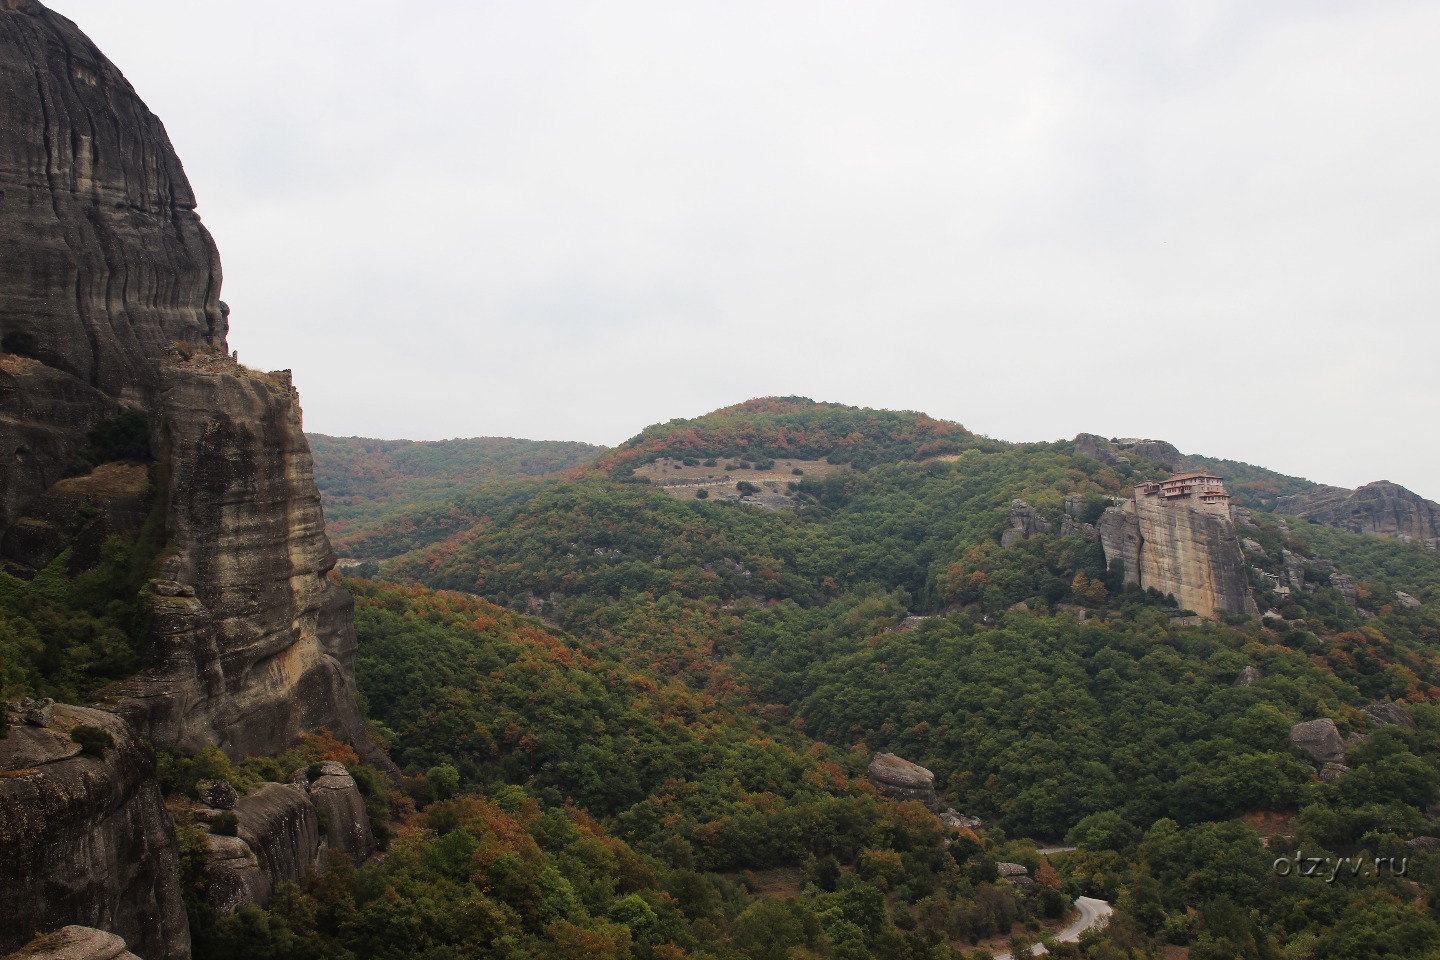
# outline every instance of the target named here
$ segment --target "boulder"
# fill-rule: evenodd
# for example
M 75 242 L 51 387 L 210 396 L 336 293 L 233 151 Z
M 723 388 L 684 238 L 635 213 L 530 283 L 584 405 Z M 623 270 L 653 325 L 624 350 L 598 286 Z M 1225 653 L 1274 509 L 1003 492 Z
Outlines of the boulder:
M 1408 593 L 1401 591 L 1397 591 L 1395 597 L 1402 607 L 1408 610 L 1419 610 L 1422 606 L 1422 602 Z
M 983 826 L 983 821 L 979 818 L 960 813 L 952 808 L 948 808 L 939 814 L 939 819 L 947 828 L 955 830 L 968 829 L 973 830 Z
M 141 960 L 129 951 L 124 939 L 114 934 L 89 927 L 70 925 L 38 938 L 18 951 L 8 956 L 4 960 Z
M 1263 556 L 1268 556 L 1262 545 L 1258 542 L 1250 538 L 1242 538 L 1241 543 L 1242 547 L 1246 552 Z
M 1333 720 L 1322 718 L 1295 724 L 1291 729 L 1289 737 L 1290 745 L 1303 751 L 1318 765 L 1343 761 L 1345 750 L 1343 741 Z
M 1351 768 L 1343 763 L 1333 762 L 1328 762 L 1323 765 L 1319 772 L 1319 778 L 1326 783 L 1332 783 L 1351 772 Z
M 233 810 L 238 802 L 238 795 L 236 790 L 228 781 L 220 780 L 218 781 L 202 781 L 197 784 L 197 790 L 200 796 L 200 800 L 212 808 L 219 810 Z
M 304 791 L 285 785 L 267 782 L 240 799 L 235 809 L 238 819 L 238 835 L 254 854 L 259 866 L 259 876 L 253 889 L 254 902 L 264 904 L 275 884 L 283 881 L 299 881 L 307 868 L 318 863 L 321 850 L 319 819 L 316 809 Z
M 1364 712 L 1369 716 L 1372 726 L 1379 728 L 1388 725 L 1399 725 L 1411 730 L 1417 729 L 1417 725 L 1414 719 L 1400 705 L 1390 702 L 1374 702 L 1363 708 Z
M 205 890 L 206 902 L 220 913 L 231 914 L 246 904 L 265 902 L 272 885 L 270 879 L 264 875 L 257 857 L 248 844 L 239 837 L 212 835 L 206 838 L 205 862 L 202 870 L 206 881 Z
M 1440 837 L 1428 836 L 1419 836 L 1406 841 L 1405 845 L 1408 852 L 1432 854 L 1440 851 Z
M 934 774 L 929 770 L 890 753 L 877 753 L 867 768 L 868 779 L 881 794 L 895 799 L 917 801 L 924 804 L 934 812 L 939 806 L 938 797 L 934 787 Z

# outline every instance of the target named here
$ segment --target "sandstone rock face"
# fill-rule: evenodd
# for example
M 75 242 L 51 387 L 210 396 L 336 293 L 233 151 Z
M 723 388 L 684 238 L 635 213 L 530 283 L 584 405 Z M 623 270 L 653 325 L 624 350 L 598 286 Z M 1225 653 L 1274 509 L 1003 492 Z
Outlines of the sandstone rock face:
M 256 891 L 255 902 L 265 903 L 274 885 L 283 881 L 299 881 L 307 867 L 317 864 L 321 848 L 319 822 L 315 808 L 303 791 L 287 785 L 268 783 L 262 785 L 240 799 L 235 809 L 239 823 L 238 835 L 254 854 L 260 870 L 262 888 Z
M 1126 582 L 1174 595 L 1182 607 L 1208 618 L 1224 614 L 1259 616 L 1235 526 L 1228 517 L 1179 503 L 1165 503 L 1156 498 L 1140 498 L 1106 511 L 1098 524 L 1108 565 L 1123 561 Z
M 107 538 L 114 536 L 133 541 L 145 522 L 151 506 L 151 487 L 147 468 L 141 464 L 108 463 L 101 465 L 88 475 L 63 479 L 53 484 L 14 521 L 4 535 L 3 552 L 6 558 L 32 570 L 42 569 L 68 547 L 72 549 L 71 566 L 73 570 L 87 569 L 99 561 L 101 548 Z
M 8 956 L 5 960 L 141 960 L 129 951 L 124 940 L 114 934 L 82 926 L 70 925 L 34 941 L 21 950 Z
M 152 600 L 160 660 L 156 669 L 126 685 L 118 707 L 160 744 L 193 751 L 213 741 L 235 757 L 276 752 L 304 732 L 326 726 L 342 739 L 365 746 L 352 678 L 355 643 L 349 595 L 327 579 L 335 559 L 325 533 L 297 402 L 287 374 L 255 374 L 227 361 L 166 367 L 156 447 L 169 452 L 169 551 L 161 578 L 192 589 L 194 596 L 155 596 Z
M 1402 607 L 1408 610 L 1419 610 L 1423 605 L 1421 601 L 1409 594 L 1402 591 L 1397 591 L 1395 597 Z
M 1344 758 L 1344 743 L 1333 720 L 1326 718 L 1296 723 L 1291 729 L 1289 738 L 1291 746 L 1302 750 L 1319 766 L 1331 763 L 1340 763 Z
M 1396 537 L 1424 544 L 1432 550 L 1440 548 L 1440 504 L 1426 499 L 1399 485 L 1386 481 L 1376 481 L 1351 491 L 1336 487 L 1322 486 L 1301 494 L 1280 498 L 1274 509 L 1277 513 L 1297 516 L 1315 523 L 1357 533 Z
M 1342 596 L 1347 605 L 1353 608 L 1358 604 L 1358 590 L 1354 580 L 1351 576 L 1340 573 L 1332 573 L 1329 577 L 1330 585 L 1336 589 Z
M 149 960 L 189 957 L 189 933 L 179 888 L 178 861 L 171 822 L 154 778 L 154 757 L 148 745 L 118 716 L 99 710 L 56 705 L 48 725 L 14 725 L 0 742 L 0 770 L 12 772 L 0 780 L 0 918 L 0 953 L 20 947 L 37 931 L 52 930 L 76 922 L 116 933 Z M 81 724 L 104 729 L 115 741 L 102 758 L 84 755 L 69 736 L 70 730 Z
M 5 371 L 21 380 L 38 376 L 45 386 L 18 385 L 18 391 L 60 397 L 56 381 L 65 378 L 67 402 L 8 408 L 0 425 L 0 454 L 11 480 L 0 500 L 0 530 L 8 526 L 16 508 L 58 479 L 54 471 L 81 442 L 93 421 L 125 404 L 143 403 L 157 383 L 156 364 L 172 341 L 224 343 L 227 323 L 219 301 L 220 269 L 215 246 L 196 215 L 193 194 L 163 128 L 119 72 L 71 22 L 35 1 L 0 4 L 0 185 L 4 214 L 0 219 L 0 339 L 6 352 L 38 359 L 45 370 Z M 8 463 L 19 447 L 29 451 L 25 463 Z M 0 385 L 0 404 L 10 391 Z
M 1281 584 L 1296 592 L 1306 590 L 1305 567 L 1307 562 L 1306 558 L 1286 549 L 1281 550 L 1281 571 L 1280 580 Z
M 358 863 L 364 861 L 374 851 L 374 841 L 363 798 L 354 779 L 342 764 L 333 761 L 320 763 L 320 776 L 311 781 L 307 770 L 298 770 L 290 779 L 291 784 L 304 789 L 326 824 L 325 843 L 328 848 L 341 850 Z
M 272 886 L 268 877 L 262 872 L 258 858 L 248 844 L 239 837 L 213 835 L 207 836 L 206 859 L 203 871 L 206 882 L 206 899 L 210 906 L 223 914 L 231 914 L 247 904 L 264 902 Z
M 881 794 L 897 799 L 920 801 L 933 811 L 938 810 L 939 802 L 934 786 L 934 774 L 929 770 L 889 753 L 877 753 L 867 768 L 868 779 Z
M 1038 513 L 1024 500 L 1015 499 L 1011 504 L 1008 528 L 1002 533 L 1001 545 L 1007 548 L 1020 541 L 1041 534 L 1051 533 L 1052 524 Z

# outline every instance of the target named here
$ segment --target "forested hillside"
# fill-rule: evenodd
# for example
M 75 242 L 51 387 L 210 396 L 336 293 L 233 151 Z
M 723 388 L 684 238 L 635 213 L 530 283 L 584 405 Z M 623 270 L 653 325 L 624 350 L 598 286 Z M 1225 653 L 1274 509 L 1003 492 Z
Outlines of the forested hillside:
M 322 495 L 329 533 L 343 551 L 344 541 L 355 531 L 385 520 L 396 512 L 434 501 L 489 481 L 543 475 L 567 470 L 598 457 L 605 448 L 576 442 L 523 440 L 507 438 L 477 438 L 436 441 L 382 440 L 353 437 L 338 437 L 307 433 L 313 459 L 316 484 Z
M 630 929 L 633 956 L 778 957 L 797 945 L 817 956 L 954 957 L 1023 929 L 1032 938 L 1078 893 L 1113 901 L 1119 911 L 1109 933 L 1080 947 L 1086 957 L 1158 956 L 1167 942 L 1200 957 L 1440 956 L 1440 865 L 1429 862 L 1440 756 L 1440 562 L 1421 547 L 1270 516 L 1264 502 L 1306 483 L 1238 464 L 1237 486 L 1253 509 L 1244 532 L 1263 618 L 1193 623 L 1166 597 L 1125 586 L 1087 525 L 1136 481 L 1165 474 L 1154 463 L 1091 460 L 1068 442 L 1007 445 L 919 414 L 863 410 L 784 397 L 658 426 L 567 477 L 494 483 L 398 516 L 351 540 L 352 554 L 381 561 L 381 576 L 418 584 L 402 588 L 352 581 L 359 599 L 360 687 L 422 804 L 453 788 L 528 804 L 544 862 L 544 817 L 586 817 L 654 871 L 636 892 L 661 917 L 667 898 L 683 916 L 660 944 Z M 738 475 L 781 457 L 846 465 L 821 477 L 793 476 L 790 510 L 671 496 L 634 475 L 638 465 L 689 459 Z M 862 769 L 874 751 L 892 751 L 934 770 L 943 802 L 983 822 L 936 861 L 931 814 L 874 798 Z M 1276 873 L 1272 849 L 1332 857 L 1409 859 L 1404 878 L 1376 870 L 1324 880 Z M 1321 780 L 1312 757 L 1290 745 L 1291 726 L 1320 717 L 1335 721 L 1347 772 Z M 1015 499 L 1024 499 L 1052 529 L 1001 547 Z M 1027 863 L 1040 888 L 1017 887 L 987 872 L 998 858 Z M 600 897 L 575 924 L 600 937 L 616 916 Z M 1080 845 L 1049 866 L 1017 837 Z M 1304 589 L 1277 592 L 1274 578 L 1303 568 Z M 1382 726 L 1366 708 L 1394 703 L 1401 715 Z

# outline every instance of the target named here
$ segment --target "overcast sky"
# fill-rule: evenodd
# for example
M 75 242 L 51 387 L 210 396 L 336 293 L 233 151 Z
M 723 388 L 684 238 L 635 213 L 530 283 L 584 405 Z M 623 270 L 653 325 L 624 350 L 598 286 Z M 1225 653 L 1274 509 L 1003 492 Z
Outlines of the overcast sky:
M 310 431 L 419 439 L 490 435 L 616 443 L 654 423 L 765 395 L 796 394 L 857 405 L 921 410 L 1005 440 L 1046 440 L 1087 432 L 1168 439 L 1186 452 L 1225 456 L 1348 487 L 1384 477 L 1440 500 L 1440 102 L 1440 5 L 1432 2 L 870 2 L 337 2 L 48 0 L 96 40 L 167 126 L 222 254 L 233 345 L 248 366 L 294 369 Z

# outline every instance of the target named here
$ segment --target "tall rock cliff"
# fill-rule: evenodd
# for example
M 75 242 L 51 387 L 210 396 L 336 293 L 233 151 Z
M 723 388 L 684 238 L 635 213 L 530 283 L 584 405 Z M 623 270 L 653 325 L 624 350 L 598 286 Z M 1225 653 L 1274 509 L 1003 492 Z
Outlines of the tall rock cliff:
M 349 596 L 327 578 L 335 559 L 325 535 L 298 403 L 289 375 L 249 372 L 229 357 L 217 249 L 195 213 L 195 199 L 163 128 L 118 71 L 71 22 L 31 0 L 0 0 L 0 342 L 0 536 L 8 568 L 22 573 L 48 558 L 80 509 L 123 526 L 149 506 L 119 474 L 65 479 L 68 461 L 85 448 L 91 428 L 125 410 L 146 414 L 167 544 L 148 597 L 153 611 L 149 661 L 138 675 L 83 715 L 121 744 L 103 762 L 70 756 L 8 757 L 0 789 L 0 955 L 40 933 L 72 922 L 118 933 L 146 960 L 188 957 L 189 940 L 176 886 L 174 835 L 153 778 L 148 744 L 191 751 L 215 742 L 233 756 L 279 752 L 304 732 L 326 727 L 374 760 L 382 759 L 364 739 L 353 684 L 354 637 Z
M 1123 562 L 1126 583 L 1174 595 L 1181 606 L 1207 618 L 1225 614 L 1258 616 L 1259 612 L 1253 597 L 1241 544 L 1233 522 L 1221 507 L 1206 509 L 1194 504 L 1138 495 L 1121 506 L 1109 509 L 1100 517 L 1099 528 L 1108 564 Z
M 159 120 L 146 108 L 120 73 L 72 23 L 31 0 L 0 1 L 0 227 L 0 345 L 9 356 L 0 365 L 0 461 L 5 467 L 0 493 L 0 528 L 8 527 L 18 508 L 60 478 L 63 466 L 98 419 L 124 406 L 149 406 L 159 386 L 159 365 L 171 342 L 224 345 L 226 318 L 219 296 L 221 274 L 215 246 L 196 214 L 193 194 Z
M 1295 516 L 1318 524 L 1356 533 L 1389 536 L 1423 544 L 1431 550 L 1440 550 L 1440 504 L 1426 499 L 1400 485 L 1385 481 L 1376 481 L 1353 490 L 1323 486 L 1292 496 L 1281 498 L 1273 508 L 1276 513 Z

